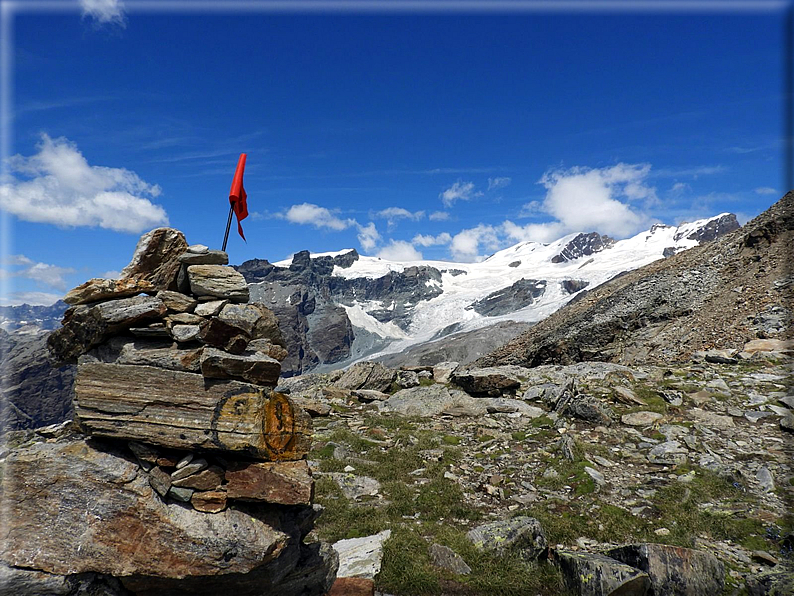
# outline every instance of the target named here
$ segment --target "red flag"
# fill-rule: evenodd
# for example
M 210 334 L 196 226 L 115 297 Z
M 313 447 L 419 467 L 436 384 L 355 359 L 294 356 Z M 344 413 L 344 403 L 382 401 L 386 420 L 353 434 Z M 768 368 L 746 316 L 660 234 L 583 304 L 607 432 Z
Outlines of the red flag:
M 247 195 L 243 187 L 243 176 L 246 160 L 246 154 L 242 153 L 239 158 L 230 191 L 229 200 L 232 207 L 236 215 L 238 223 L 238 232 L 245 241 L 245 237 L 240 222 L 248 216 L 247 203 Z

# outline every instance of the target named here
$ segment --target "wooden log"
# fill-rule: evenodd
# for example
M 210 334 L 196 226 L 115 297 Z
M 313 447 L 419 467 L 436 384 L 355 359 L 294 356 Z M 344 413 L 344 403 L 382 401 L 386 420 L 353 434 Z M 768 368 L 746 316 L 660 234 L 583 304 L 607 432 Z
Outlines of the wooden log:
M 88 363 L 79 365 L 75 383 L 75 414 L 82 427 L 91 435 L 144 442 L 176 449 L 222 451 L 248 455 L 267 461 L 289 461 L 303 459 L 309 451 L 312 431 L 310 416 L 286 396 L 263 387 L 236 381 L 219 381 L 206 379 L 198 374 L 150 367 L 101 363 Z

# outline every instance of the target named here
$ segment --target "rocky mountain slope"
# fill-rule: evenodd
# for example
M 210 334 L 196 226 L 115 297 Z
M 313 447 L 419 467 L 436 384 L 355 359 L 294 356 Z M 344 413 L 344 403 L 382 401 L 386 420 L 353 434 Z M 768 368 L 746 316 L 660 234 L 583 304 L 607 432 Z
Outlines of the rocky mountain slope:
M 354 250 L 312 255 L 305 251 L 295 254 L 291 260 L 272 264 L 264 260 L 247 261 L 237 268 L 249 282 L 253 298 L 268 305 L 275 313 L 293 349 L 284 364 L 285 375 L 339 368 L 359 360 L 396 354 L 417 345 L 507 321 L 533 323 L 545 318 L 588 288 L 594 287 L 622 272 L 633 269 L 713 239 L 739 227 L 734 215 L 725 214 L 675 227 L 657 225 L 635 237 L 619 241 L 594 233 L 571 234 L 549 244 L 524 242 L 496 253 L 481 263 L 454 263 L 437 261 L 395 262 L 360 255 Z
M 596 287 L 539 323 L 525 333 L 478 361 L 478 365 L 517 364 L 525 366 L 595 360 L 625 363 L 686 361 L 696 351 L 715 348 L 737 351 L 750 339 L 789 337 L 794 291 L 794 274 L 791 263 L 791 248 L 794 237 L 794 192 L 790 192 L 768 210 L 739 229 L 712 241 L 627 273 Z

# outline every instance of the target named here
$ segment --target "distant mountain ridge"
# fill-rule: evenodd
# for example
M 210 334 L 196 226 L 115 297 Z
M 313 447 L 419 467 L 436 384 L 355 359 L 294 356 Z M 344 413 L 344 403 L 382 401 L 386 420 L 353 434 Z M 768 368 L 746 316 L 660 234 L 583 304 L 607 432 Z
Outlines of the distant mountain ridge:
M 281 369 L 286 375 L 340 368 L 362 359 L 381 358 L 442 337 L 510 320 L 531 323 L 541 321 L 576 297 L 618 275 L 714 239 L 740 227 L 734 214 L 724 214 L 676 226 L 657 225 L 631 238 L 619 241 L 595 232 L 570 234 L 551 243 L 522 242 L 503 250 L 478 263 L 456 263 L 441 261 L 392 262 L 376 257 L 361 256 L 354 249 L 311 255 L 307 250 L 295 254 L 291 260 L 273 263 L 259 259 L 247 261 L 236 268 L 244 275 L 254 298 L 274 310 L 293 350 Z

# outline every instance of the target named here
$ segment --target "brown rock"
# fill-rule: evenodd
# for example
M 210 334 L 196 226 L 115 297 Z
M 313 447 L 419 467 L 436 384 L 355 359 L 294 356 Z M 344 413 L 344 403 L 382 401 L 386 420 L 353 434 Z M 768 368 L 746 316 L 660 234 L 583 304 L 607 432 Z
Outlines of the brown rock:
M 239 343 L 241 339 L 247 343 L 246 337 L 242 337 L 239 329 L 216 318 L 213 318 L 200 325 L 199 338 L 203 343 L 226 351 L 229 346 L 239 349 Z
M 254 385 L 235 381 L 214 382 L 206 380 L 199 374 L 158 369 L 154 367 L 93 363 L 79 366 L 75 386 L 75 415 L 89 434 L 129 440 L 137 440 L 185 451 L 204 450 L 244 453 L 266 460 L 299 460 L 306 456 L 311 442 L 311 421 L 307 413 L 295 405 L 285 396 Z
M 228 255 L 226 252 L 218 250 L 208 250 L 207 252 L 201 253 L 194 253 L 189 251 L 182 254 L 179 258 L 180 263 L 186 265 L 197 265 L 201 264 L 224 265 L 228 265 Z
M 173 481 L 171 485 L 182 488 L 191 488 L 200 491 L 211 491 L 220 487 L 224 479 L 224 470 L 218 466 L 209 466 L 211 467 L 197 473 L 178 480 Z
M 327 596 L 374 596 L 375 592 L 375 585 L 374 580 L 366 578 L 341 577 L 336 579 Z
M 195 492 L 191 498 L 191 505 L 198 511 L 206 513 L 218 513 L 226 509 L 227 503 L 227 496 L 225 492 L 221 491 L 206 491 L 202 492 Z
M 178 257 L 188 248 L 183 233 L 173 228 L 157 228 L 143 235 L 139 240 L 130 263 L 121 271 L 121 278 L 149 281 L 158 290 L 176 290 L 176 277 L 180 267 Z
M 228 498 L 234 499 L 265 502 L 286 505 L 311 504 L 314 490 L 314 484 L 307 460 L 291 462 L 239 462 L 231 465 L 226 474 Z
M 78 305 L 105 300 L 116 299 L 154 291 L 154 286 L 147 280 L 126 279 L 116 280 L 110 279 L 94 278 L 70 290 L 63 298 L 64 302 L 71 305 Z
M 234 509 L 210 516 L 155 498 L 148 481 L 135 464 L 117 456 L 94 449 L 85 441 L 77 440 L 63 443 L 40 443 L 12 453 L 6 460 L 4 506 L 7 517 L 4 523 L 4 543 L 0 559 L 8 565 L 62 575 L 90 572 L 107 573 L 126 581 L 126 577 L 183 578 L 202 578 L 212 582 L 214 577 L 249 573 L 286 555 L 281 570 L 282 575 L 295 565 L 295 557 L 288 552 L 299 547 L 288 535 L 276 529 L 278 520 L 272 525 Z M 223 593 L 217 590 L 190 593 Z M 235 551 L 235 557 L 224 556 Z

